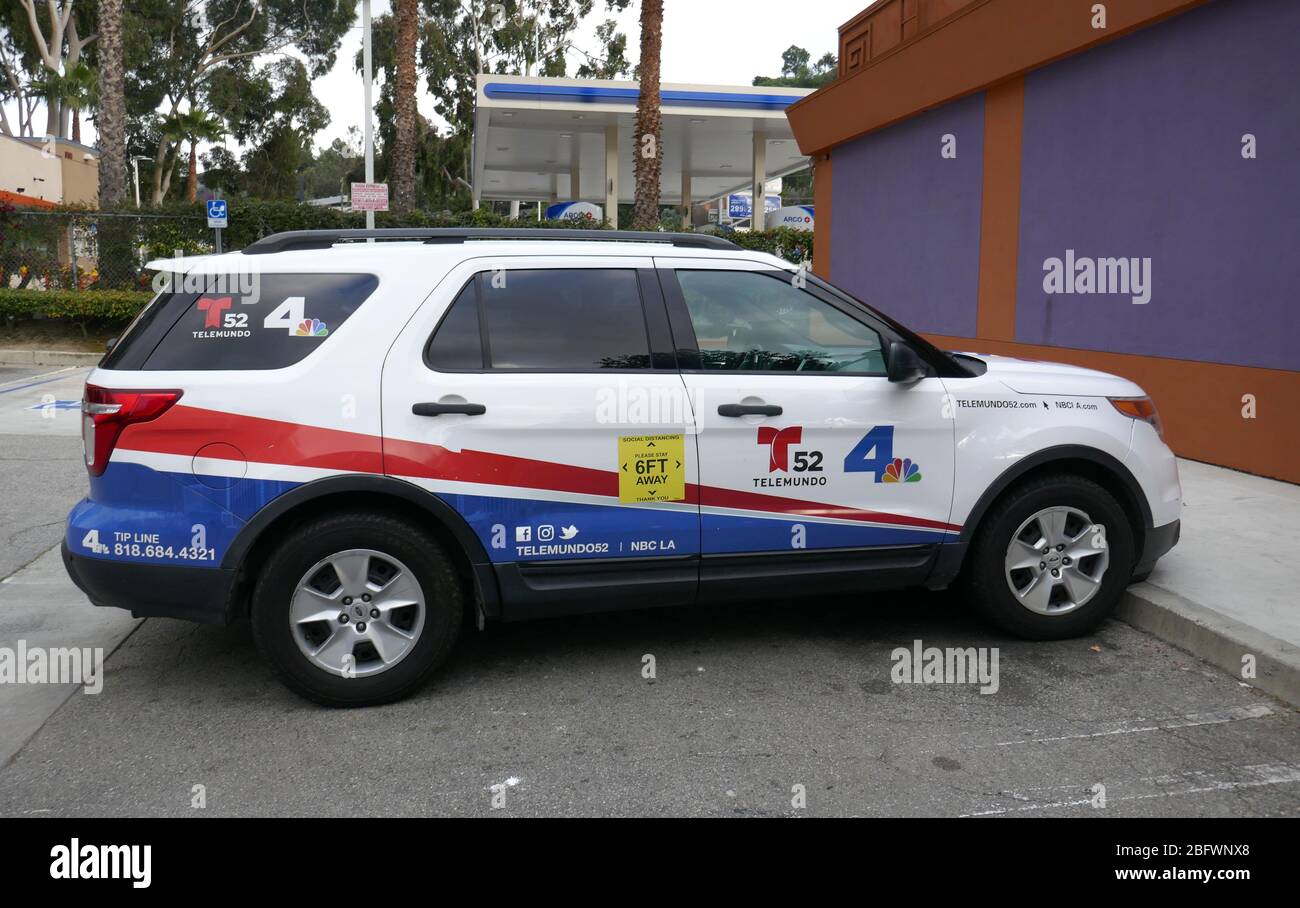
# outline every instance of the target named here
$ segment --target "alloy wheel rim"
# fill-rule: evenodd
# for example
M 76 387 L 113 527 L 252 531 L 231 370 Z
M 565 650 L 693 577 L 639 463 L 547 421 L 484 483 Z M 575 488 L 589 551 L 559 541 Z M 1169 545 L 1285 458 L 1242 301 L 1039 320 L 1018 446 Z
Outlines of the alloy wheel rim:
M 349 549 L 326 557 L 311 567 L 297 584 L 290 604 L 288 624 L 298 649 L 316 668 L 344 678 L 373 676 L 393 668 L 413 650 L 423 629 L 426 610 L 423 592 L 413 572 L 397 558 L 374 549 Z
M 1042 509 L 1025 520 L 1010 540 L 1004 562 L 1004 571 L 1011 593 L 1022 606 L 1037 614 L 1055 616 L 1075 611 L 1093 598 L 1100 589 L 1110 559 L 1104 525 L 1094 522 L 1086 512 L 1073 507 L 1061 506 Z

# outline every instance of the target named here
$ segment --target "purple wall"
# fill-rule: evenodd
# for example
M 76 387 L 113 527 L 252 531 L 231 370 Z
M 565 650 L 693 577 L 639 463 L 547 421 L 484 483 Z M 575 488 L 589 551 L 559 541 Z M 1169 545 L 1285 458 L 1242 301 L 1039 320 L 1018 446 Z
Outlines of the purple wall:
M 1026 77 L 1016 341 L 1293 370 L 1300 369 L 1300 43 L 1300 2 L 1292 0 L 1221 0 L 1033 73 Z M 1151 301 L 1141 306 L 1122 295 L 1058 295 L 1051 298 L 1043 289 L 1044 259 L 1064 256 L 1068 248 L 1078 256 L 1151 258 Z M 1246 161 L 1241 155 L 1243 133 L 1256 135 L 1258 158 Z M 837 158 L 834 175 L 836 190 L 843 174 Z
M 836 148 L 833 152 L 831 270 L 832 282 L 917 330 L 959 336 L 973 336 L 976 328 L 983 156 L 984 99 L 982 94 L 962 99 Z M 950 133 L 956 137 L 956 158 L 941 158 L 941 137 Z

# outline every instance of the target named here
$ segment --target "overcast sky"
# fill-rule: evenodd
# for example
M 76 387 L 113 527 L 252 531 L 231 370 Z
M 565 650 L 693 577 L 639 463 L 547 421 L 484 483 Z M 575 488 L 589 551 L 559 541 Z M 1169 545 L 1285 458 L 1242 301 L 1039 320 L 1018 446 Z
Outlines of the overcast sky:
M 869 0 L 665 0 L 665 14 L 661 81 L 748 85 L 756 74 L 779 75 L 782 51 L 795 44 L 808 50 L 814 60 L 837 47 L 837 27 L 869 5 Z M 330 109 L 331 123 L 315 137 L 318 147 L 327 146 L 334 138 L 345 137 L 349 126 L 361 127 L 363 115 L 363 88 L 353 61 L 361 46 L 360 17 L 343 40 L 334 70 L 312 84 L 316 97 Z M 628 57 L 634 65 L 639 57 L 639 3 L 635 2 L 617 18 L 629 42 Z M 593 12 L 574 40 L 583 49 L 598 50 L 593 28 L 609 16 L 604 10 L 604 0 L 596 0 Z M 419 106 L 424 115 L 433 119 L 433 103 L 421 76 Z M 83 119 L 83 141 L 94 143 L 94 126 Z M 389 0 L 373 0 L 375 16 L 388 12 Z M 9 108 L 10 123 L 16 127 L 16 110 Z M 34 121 L 43 127 L 43 112 Z M 576 59 L 570 62 L 570 73 L 577 65 Z

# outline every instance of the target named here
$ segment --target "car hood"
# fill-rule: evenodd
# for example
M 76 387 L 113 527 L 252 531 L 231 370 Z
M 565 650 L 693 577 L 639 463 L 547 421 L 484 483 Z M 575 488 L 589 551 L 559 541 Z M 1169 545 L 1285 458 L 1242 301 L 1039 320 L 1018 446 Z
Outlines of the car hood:
M 1002 383 L 1018 393 L 1086 396 L 1135 397 L 1145 394 L 1140 386 L 1127 379 L 1100 371 L 1061 363 L 1026 360 L 997 355 L 969 354 L 985 362 L 988 367 L 986 375 Z

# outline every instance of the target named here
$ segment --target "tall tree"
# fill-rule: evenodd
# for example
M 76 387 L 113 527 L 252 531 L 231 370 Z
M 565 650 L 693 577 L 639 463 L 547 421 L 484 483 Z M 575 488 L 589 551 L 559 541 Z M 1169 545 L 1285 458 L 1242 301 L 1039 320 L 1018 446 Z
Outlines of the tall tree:
M 63 76 L 81 60 L 86 49 L 98 36 L 93 32 L 84 36 L 80 32 L 80 14 L 74 10 L 76 0 L 47 0 L 43 8 L 46 22 L 38 12 L 35 0 L 17 0 L 18 6 L 25 15 L 29 29 L 29 44 L 49 76 Z M 58 81 L 52 77 L 43 81 L 47 111 L 46 135 L 68 137 L 71 118 L 71 108 L 65 105 L 58 89 Z
M 663 153 L 660 81 L 663 11 L 663 0 L 643 0 L 641 11 L 640 87 L 637 106 L 634 150 L 635 194 L 633 212 L 633 229 L 654 230 L 659 224 L 659 195 Z
M 394 9 L 396 24 L 395 68 L 396 74 L 394 95 L 395 131 L 390 177 L 393 191 L 393 207 L 395 211 L 406 211 L 415 206 L 416 186 L 415 172 L 418 117 L 416 98 L 416 65 L 419 10 L 417 0 L 395 0 Z
M 576 45 L 572 33 L 593 11 L 596 0 L 427 0 L 422 0 L 425 12 L 420 45 L 420 64 L 433 99 L 434 111 L 450 125 L 450 135 L 428 134 L 424 148 L 437 162 L 435 171 L 441 184 L 432 194 L 450 204 L 453 199 L 466 199 L 472 173 L 470 152 L 476 93 L 476 73 L 522 74 L 527 71 L 564 76 L 569 54 L 579 57 L 578 77 L 616 78 L 631 71 L 625 56 L 627 37 L 618 32 L 616 19 L 608 19 L 596 29 L 598 52 L 590 52 Z M 626 10 L 631 0 L 604 0 L 607 11 Z M 377 45 L 376 66 L 381 67 L 381 56 Z
M 98 171 L 100 208 L 107 208 L 124 203 L 127 197 L 126 142 L 125 138 L 126 114 L 123 81 L 123 0 L 99 0 L 99 100 L 96 121 L 100 158 Z
M 34 135 L 33 121 L 35 109 L 40 102 L 40 94 L 32 90 L 26 77 L 27 67 L 27 55 L 23 39 L 28 36 L 26 20 L 20 20 L 21 30 L 15 27 L 14 21 L 15 15 L 19 11 L 16 6 L 9 14 L 10 20 L 0 22 L 0 125 L 0 133 L 11 136 L 15 135 L 29 137 Z M 17 133 L 10 123 L 2 102 L 11 101 L 15 104 L 17 115 Z
M 256 94 L 265 71 L 289 61 L 308 68 L 314 77 L 332 69 L 339 42 L 355 19 L 355 0 L 191 0 L 132 0 L 132 31 L 128 36 L 128 58 L 137 52 L 139 61 L 128 67 L 128 113 L 139 122 L 132 143 L 151 146 L 154 156 L 151 201 L 156 205 L 168 194 L 182 144 L 169 137 L 161 126 L 197 99 L 228 121 L 227 104 L 211 101 L 212 83 L 224 79 L 223 97 L 238 99 L 240 82 L 247 85 L 246 93 Z M 285 136 L 280 145 L 293 150 L 297 140 Z
M 834 53 L 828 52 L 811 64 L 811 54 L 805 49 L 792 44 L 782 55 L 782 75 L 778 77 L 758 76 L 753 79 L 753 84 L 757 86 L 774 86 L 820 88 L 834 80 L 837 74 L 837 59 Z

